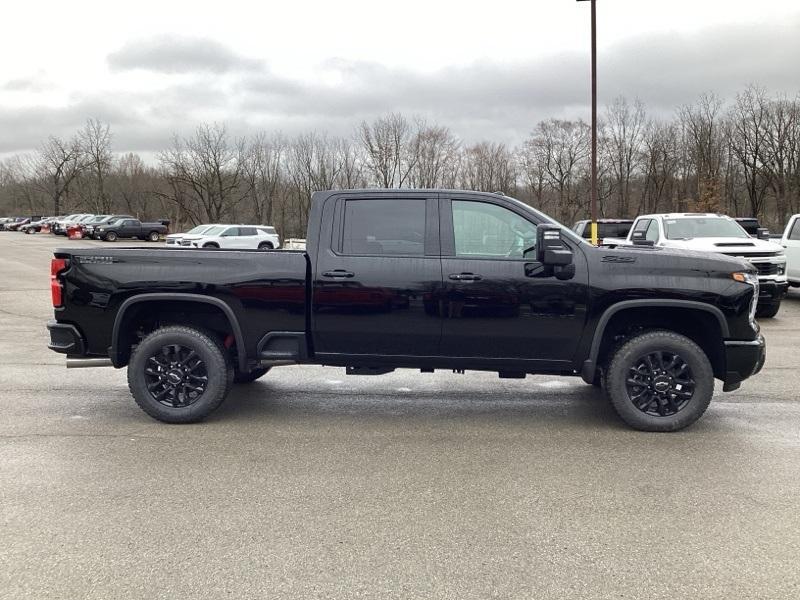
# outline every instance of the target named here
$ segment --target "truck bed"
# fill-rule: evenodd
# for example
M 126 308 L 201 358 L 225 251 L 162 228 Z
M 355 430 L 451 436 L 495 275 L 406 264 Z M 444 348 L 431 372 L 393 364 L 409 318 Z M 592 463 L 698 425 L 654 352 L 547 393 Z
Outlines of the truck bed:
M 58 322 L 75 324 L 85 341 L 85 354 L 102 356 L 111 354 L 112 361 L 126 360 L 109 352 L 110 347 L 116 345 L 111 335 L 115 330 L 115 320 L 132 316 L 126 302 L 157 298 L 173 311 L 181 300 L 198 299 L 235 317 L 248 355 L 256 357 L 261 339 L 268 333 L 276 331 L 304 333 L 306 329 L 309 271 L 309 260 L 305 252 L 297 251 L 163 249 L 127 247 L 123 248 L 56 249 L 55 256 L 69 260 L 69 267 L 63 274 L 64 307 L 56 310 Z M 152 311 L 150 303 L 141 305 Z

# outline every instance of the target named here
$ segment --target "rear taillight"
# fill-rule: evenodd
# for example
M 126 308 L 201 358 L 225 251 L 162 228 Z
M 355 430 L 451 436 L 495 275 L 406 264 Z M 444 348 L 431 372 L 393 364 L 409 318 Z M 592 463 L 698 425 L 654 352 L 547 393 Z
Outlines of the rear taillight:
M 58 278 L 60 273 L 67 269 L 69 263 L 67 259 L 59 258 L 53 258 L 51 261 L 51 266 L 50 283 L 52 303 L 53 307 L 57 308 L 63 306 L 63 287 L 61 282 Z

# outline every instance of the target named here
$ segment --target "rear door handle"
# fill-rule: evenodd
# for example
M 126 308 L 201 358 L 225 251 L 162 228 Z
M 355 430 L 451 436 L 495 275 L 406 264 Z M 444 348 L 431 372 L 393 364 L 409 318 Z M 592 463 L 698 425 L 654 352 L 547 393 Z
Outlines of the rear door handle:
M 334 269 L 336 270 L 322 272 L 324 277 L 333 278 L 350 278 L 354 277 L 354 273 L 341 269 Z
M 469 272 L 463 272 L 465 273 L 454 274 L 450 274 L 448 277 L 449 279 L 459 281 L 478 281 L 482 279 L 481 275 L 477 275 Z

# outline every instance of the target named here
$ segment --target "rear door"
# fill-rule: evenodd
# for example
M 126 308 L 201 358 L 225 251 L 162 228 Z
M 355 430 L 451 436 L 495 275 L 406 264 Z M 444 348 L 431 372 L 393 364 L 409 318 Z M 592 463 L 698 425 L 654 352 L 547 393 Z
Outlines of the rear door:
M 800 217 L 794 216 L 790 224 L 790 227 L 782 243 L 785 249 L 787 260 L 787 275 L 790 280 L 794 282 L 800 282 Z
M 441 322 L 437 313 L 436 295 L 441 286 L 437 207 L 435 192 L 398 192 L 394 194 L 377 194 L 373 197 L 341 195 L 329 197 L 323 208 L 322 223 L 313 282 L 312 324 L 315 352 L 319 354 L 365 356 L 436 356 L 439 352 Z

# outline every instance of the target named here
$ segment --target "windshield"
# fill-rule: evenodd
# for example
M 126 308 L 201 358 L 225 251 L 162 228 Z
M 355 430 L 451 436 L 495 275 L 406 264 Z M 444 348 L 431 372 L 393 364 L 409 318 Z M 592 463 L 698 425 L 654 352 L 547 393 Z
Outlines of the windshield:
M 748 238 L 749 236 L 743 228 L 733 220 L 719 217 L 691 217 L 687 218 L 665 219 L 664 224 L 666 238 L 672 240 L 700 238 L 728 237 L 739 238 Z
M 216 227 L 212 227 L 206 231 L 204 233 L 209 236 L 215 236 L 222 232 L 225 228 L 224 226 L 214 226 Z
M 198 234 L 203 232 L 206 230 L 211 228 L 211 226 L 207 225 L 199 225 L 186 232 L 188 234 Z

